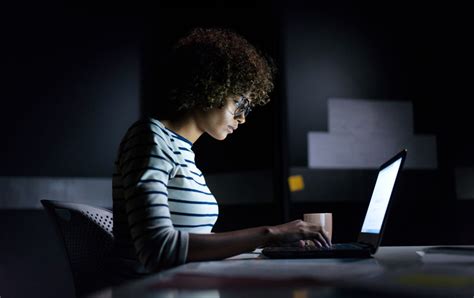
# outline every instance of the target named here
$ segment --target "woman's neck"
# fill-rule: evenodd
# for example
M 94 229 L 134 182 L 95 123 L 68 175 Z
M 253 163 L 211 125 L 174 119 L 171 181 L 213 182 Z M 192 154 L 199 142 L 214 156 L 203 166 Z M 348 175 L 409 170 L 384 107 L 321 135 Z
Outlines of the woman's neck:
M 190 118 L 185 118 L 177 120 L 159 120 L 167 128 L 175 132 L 193 143 L 201 136 L 203 132 L 198 128 L 196 123 L 192 117 L 188 117 Z

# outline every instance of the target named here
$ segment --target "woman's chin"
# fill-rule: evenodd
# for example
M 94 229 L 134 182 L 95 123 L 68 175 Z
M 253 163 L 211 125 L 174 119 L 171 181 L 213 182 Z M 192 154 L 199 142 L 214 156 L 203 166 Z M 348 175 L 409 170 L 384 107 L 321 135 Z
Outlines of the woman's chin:
M 229 133 L 222 133 L 224 134 L 214 135 L 209 135 L 212 137 L 217 140 L 221 141 L 226 139 L 228 134 Z

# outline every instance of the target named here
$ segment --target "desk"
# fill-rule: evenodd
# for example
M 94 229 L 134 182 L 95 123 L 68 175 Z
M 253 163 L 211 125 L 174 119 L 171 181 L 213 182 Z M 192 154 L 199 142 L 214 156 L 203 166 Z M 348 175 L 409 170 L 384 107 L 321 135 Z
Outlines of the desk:
M 454 263 L 439 262 L 435 263 L 424 262 L 416 252 L 427 247 L 421 246 L 403 246 L 398 247 L 380 247 L 374 258 L 366 259 L 269 259 L 259 254 L 257 250 L 252 253 L 238 255 L 221 261 L 194 262 L 182 265 L 118 287 L 105 289 L 90 296 L 95 298 L 115 297 L 207 297 L 211 298 L 238 297 L 291 297 L 296 298 L 319 297 L 398 297 L 402 296 L 409 297 L 433 297 L 437 296 L 448 297 L 474 297 L 474 261 Z

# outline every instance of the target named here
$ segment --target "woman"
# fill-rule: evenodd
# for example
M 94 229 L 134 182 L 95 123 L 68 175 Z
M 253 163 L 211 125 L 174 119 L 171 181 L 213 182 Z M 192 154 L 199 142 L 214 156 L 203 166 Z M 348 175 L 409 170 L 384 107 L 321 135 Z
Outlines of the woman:
M 264 226 L 222 233 L 211 232 L 218 215 L 218 204 L 207 186 L 201 171 L 195 166 L 192 146 L 204 132 L 218 140 L 223 140 L 245 122 L 246 117 L 253 107 L 266 104 L 269 100 L 268 95 L 273 88 L 275 69 L 270 58 L 265 57 L 242 37 L 228 30 L 196 28 L 179 40 L 173 48 L 173 54 L 167 74 L 168 99 L 174 113 L 167 119 L 160 120 L 151 117 L 138 121 L 131 126 L 123 138 L 118 153 L 113 180 L 113 200 L 115 251 L 115 273 L 118 281 L 176 266 L 187 262 L 222 259 L 274 243 L 284 244 L 291 243 L 304 244 L 303 240 L 312 240 L 311 245 L 327 246 L 331 243 L 320 227 L 298 220 L 275 226 Z

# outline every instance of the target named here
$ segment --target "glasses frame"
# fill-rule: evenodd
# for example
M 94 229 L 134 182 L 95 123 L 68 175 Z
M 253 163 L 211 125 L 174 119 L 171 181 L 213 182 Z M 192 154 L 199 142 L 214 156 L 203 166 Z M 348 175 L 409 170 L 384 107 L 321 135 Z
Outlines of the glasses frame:
M 246 119 L 247 116 L 252 110 L 249 99 L 243 95 L 241 95 L 241 97 L 237 103 L 236 104 L 237 107 L 236 108 L 233 114 L 234 118 L 236 118 L 242 115 L 243 114 Z

